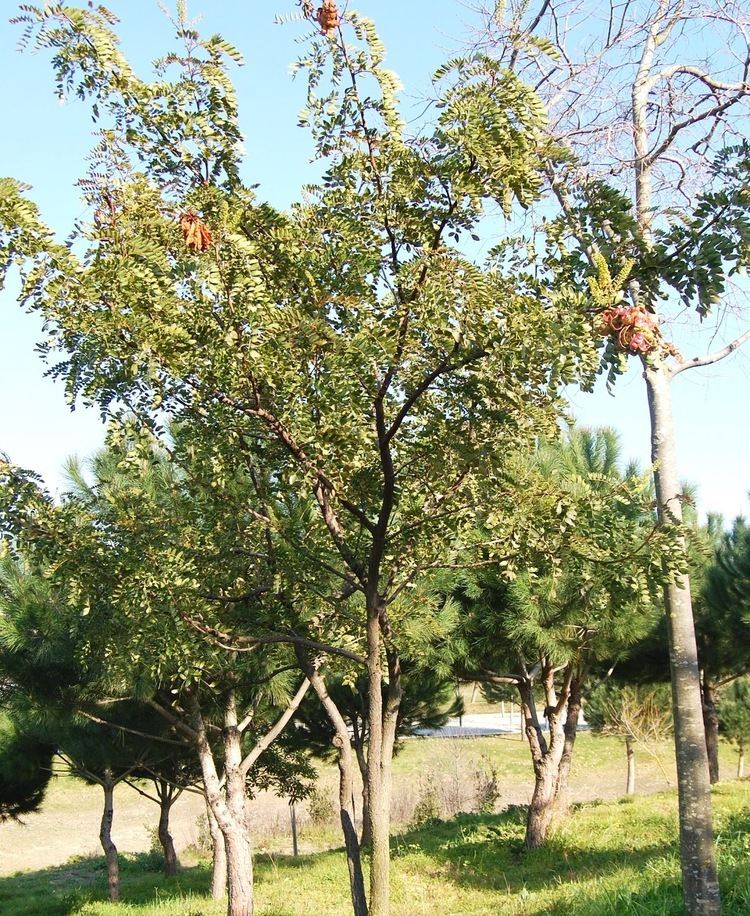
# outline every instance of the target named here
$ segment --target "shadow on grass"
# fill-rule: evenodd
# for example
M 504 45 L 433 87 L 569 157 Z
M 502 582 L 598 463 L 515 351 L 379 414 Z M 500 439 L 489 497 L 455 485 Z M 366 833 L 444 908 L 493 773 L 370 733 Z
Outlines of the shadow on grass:
M 526 806 L 514 806 L 499 815 L 460 814 L 448 821 L 432 822 L 424 828 L 395 838 L 393 845 L 394 857 L 419 851 L 447 869 L 453 882 L 479 888 L 502 890 L 511 893 L 539 890 L 553 883 L 573 882 L 618 871 L 624 868 L 642 870 L 655 860 L 676 855 L 675 851 L 655 838 L 654 842 L 639 844 L 630 843 L 624 834 L 621 841 L 614 839 L 605 847 L 586 848 L 567 843 L 564 835 L 552 834 L 544 848 L 527 851 L 523 844 Z
M 106 862 L 102 856 L 74 857 L 63 865 L 0 877 L 0 912 L 5 916 L 66 916 L 77 912 L 88 903 L 106 901 L 108 897 Z M 163 901 L 207 894 L 210 881 L 210 869 L 204 864 L 182 868 L 175 878 L 167 878 L 163 873 L 163 861 L 160 856 L 148 854 L 120 854 L 121 897 L 124 903 L 133 904 L 153 903 L 156 898 Z
M 590 822 L 591 810 L 601 806 L 597 802 L 577 804 L 560 832 L 551 835 L 544 849 L 528 850 L 523 847 L 526 806 L 513 806 L 499 815 L 460 814 L 448 821 L 434 821 L 423 828 L 394 838 L 393 858 L 414 854 L 429 857 L 454 884 L 494 891 L 522 901 L 538 892 L 556 888 L 554 903 L 548 897 L 541 910 L 530 904 L 518 912 L 584 916 L 639 914 L 681 915 L 683 911 L 675 816 L 669 810 L 635 811 L 639 822 L 636 830 L 628 821 L 630 802 L 607 803 L 608 821 L 606 840 L 599 836 L 598 826 Z M 724 916 L 748 916 L 750 912 L 750 809 L 745 809 L 717 822 L 717 846 Z M 613 824 L 613 812 L 622 811 L 620 824 Z

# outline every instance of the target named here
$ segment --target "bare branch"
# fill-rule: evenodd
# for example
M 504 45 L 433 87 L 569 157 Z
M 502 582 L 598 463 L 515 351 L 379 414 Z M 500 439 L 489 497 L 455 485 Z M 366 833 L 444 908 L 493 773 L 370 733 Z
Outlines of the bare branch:
M 742 346 L 746 341 L 750 339 L 750 330 L 748 330 L 720 350 L 702 357 L 696 357 L 678 364 L 671 368 L 670 372 L 673 377 L 688 369 L 708 366 L 720 361 L 730 355 Z

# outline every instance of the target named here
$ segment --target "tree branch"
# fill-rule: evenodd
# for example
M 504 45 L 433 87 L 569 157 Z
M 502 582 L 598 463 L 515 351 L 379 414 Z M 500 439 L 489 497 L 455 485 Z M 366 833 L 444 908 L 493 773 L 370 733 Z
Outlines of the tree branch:
M 283 730 L 298 708 L 310 686 L 310 680 L 305 676 L 296 694 L 292 697 L 283 713 L 269 731 L 258 741 L 253 749 L 244 759 L 240 765 L 240 772 L 244 778 L 250 769 L 257 761 L 262 754 L 273 742 Z
M 711 365 L 725 358 L 741 347 L 746 341 L 750 339 L 750 330 L 748 330 L 723 348 L 703 357 L 696 357 L 676 365 L 670 369 L 671 378 L 688 369 L 702 367 Z

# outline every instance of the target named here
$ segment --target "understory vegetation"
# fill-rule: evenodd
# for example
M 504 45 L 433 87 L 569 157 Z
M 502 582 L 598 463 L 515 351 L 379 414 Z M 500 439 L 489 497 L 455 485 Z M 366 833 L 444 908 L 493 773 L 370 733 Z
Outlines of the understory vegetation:
M 676 836 L 677 801 L 674 791 L 654 795 L 577 805 L 571 818 L 558 826 L 545 849 L 523 850 L 525 810 L 515 805 L 499 814 L 460 814 L 448 820 L 431 821 L 419 829 L 396 833 L 392 839 L 393 873 L 392 904 L 395 914 L 548 914 L 680 914 L 682 909 Z M 176 880 L 163 877 L 159 856 L 129 854 L 123 857 L 122 885 L 129 904 L 106 903 L 107 872 L 102 857 L 79 857 L 62 866 L 0 878 L 0 910 L 9 916 L 121 916 L 213 916 L 224 911 L 225 903 L 209 899 L 210 859 L 201 857 L 183 868 Z M 311 913 L 348 914 L 350 905 L 341 849 L 298 856 L 269 853 L 257 856 L 257 911 L 268 916 L 293 916 Z M 725 913 L 741 915 L 750 911 L 750 873 L 746 867 L 750 841 L 750 780 L 722 783 L 714 789 L 719 865 Z

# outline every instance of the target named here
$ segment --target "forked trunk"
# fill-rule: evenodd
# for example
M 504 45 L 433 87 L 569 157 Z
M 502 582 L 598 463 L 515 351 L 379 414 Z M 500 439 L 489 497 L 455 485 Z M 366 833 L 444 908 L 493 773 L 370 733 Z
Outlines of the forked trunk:
M 635 793 L 636 772 L 635 763 L 635 755 L 632 737 L 626 736 L 625 741 L 626 745 L 627 765 L 627 772 L 626 795 L 632 797 Z
M 534 760 L 535 785 L 527 816 L 526 832 L 524 844 L 528 849 L 539 848 L 545 844 L 549 830 L 557 811 L 557 790 L 564 744 L 564 734 L 558 717 L 553 712 L 549 717 L 550 737 L 548 745 L 540 760 Z
M 678 781 L 681 861 L 685 907 L 690 916 L 719 916 L 721 909 L 713 840 L 710 783 L 701 698 L 699 669 L 689 580 L 686 574 L 673 577 L 664 589 L 672 684 L 675 741 Z M 659 521 L 667 523 L 682 519 L 671 402 L 670 380 L 664 367 L 649 367 L 645 371 L 651 420 L 652 454 Z
M 227 867 L 226 848 L 223 835 L 210 805 L 206 799 L 207 816 L 212 845 L 212 870 L 211 895 L 213 899 L 221 899 L 227 894 Z
M 177 875 L 178 861 L 172 835 L 169 828 L 171 808 L 176 798 L 170 786 L 162 781 L 159 792 L 160 806 L 160 814 L 158 828 L 158 837 L 163 850 L 165 874 L 171 877 Z
M 115 781 L 107 771 L 101 784 L 103 789 L 104 797 L 104 804 L 100 827 L 100 840 L 105 856 L 107 867 L 109 900 L 113 902 L 120 901 L 120 885 L 118 855 L 117 850 L 111 836 L 113 820 L 113 797 Z
M 535 782 L 531 801 L 528 810 L 524 845 L 529 849 L 543 847 L 556 810 L 556 801 L 560 769 L 565 743 L 565 734 L 560 721 L 560 704 L 550 702 L 554 699 L 553 671 L 550 665 L 544 676 L 545 695 L 548 701 L 546 712 L 549 726 L 549 741 L 545 738 L 538 719 L 532 682 L 527 678 L 517 683 L 534 772 Z
M 245 776 L 242 757 L 241 732 L 238 727 L 235 696 L 230 690 L 225 701 L 223 739 L 224 765 L 225 776 L 223 788 L 217 772 L 212 750 L 206 734 L 206 729 L 198 701 L 194 694 L 189 697 L 193 715 L 197 749 L 202 772 L 207 804 L 220 829 L 224 842 L 226 854 L 228 899 L 227 916 L 253 916 L 253 865 L 246 805 Z
M 710 781 L 713 785 L 719 781 L 719 720 L 716 702 L 716 689 L 704 676 L 702 687 L 702 708 Z

